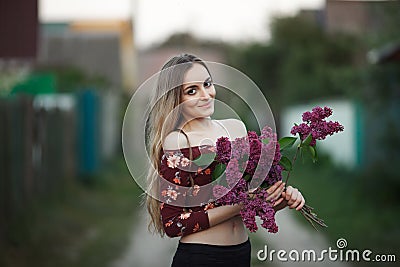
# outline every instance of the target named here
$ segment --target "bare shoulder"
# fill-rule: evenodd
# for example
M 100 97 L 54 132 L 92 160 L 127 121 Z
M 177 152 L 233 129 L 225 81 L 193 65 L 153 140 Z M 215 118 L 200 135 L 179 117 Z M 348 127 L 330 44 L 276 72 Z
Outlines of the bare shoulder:
M 187 146 L 187 142 L 186 138 L 184 134 L 178 131 L 173 131 L 166 136 L 163 143 L 163 149 L 168 150 L 178 149 L 183 147 Z
M 241 120 L 233 118 L 228 119 L 220 120 L 220 122 L 224 123 L 228 128 L 229 126 L 232 130 L 235 129 L 243 131 L 241 130 L 246 130 L 246 126 L 245 125 Z
M 228 119 L 218 120 L 221 124 L 225 126 L 227 131 L 229 132 L 231 136 L 235 138 L 238 137 L 242 137 L 247 135 L 247 130 L 245 125 L 241 120 L 233 118 Z

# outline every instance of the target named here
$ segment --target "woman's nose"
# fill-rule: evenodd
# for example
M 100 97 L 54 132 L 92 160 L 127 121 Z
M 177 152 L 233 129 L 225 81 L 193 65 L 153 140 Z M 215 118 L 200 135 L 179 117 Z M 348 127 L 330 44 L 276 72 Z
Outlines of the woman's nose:
M 203 98 L 207 99 L 210 98 L 210 95 L 207 89 L 203 86 L 201 86 L 201 88 L 200 97 Z

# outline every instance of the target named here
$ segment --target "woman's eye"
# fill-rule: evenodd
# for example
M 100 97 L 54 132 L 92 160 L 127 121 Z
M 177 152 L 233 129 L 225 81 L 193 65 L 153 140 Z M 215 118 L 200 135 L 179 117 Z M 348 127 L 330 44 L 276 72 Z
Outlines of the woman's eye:
M 196 91 L 193 87 L 191 90 L 190 88 L 187 92 L 187 94 L 192 95 L 196 93 Z
M 207 88 L 212 86 L 212 82 L 208 81 L 204 82 L 204 87 L 206 87 Z

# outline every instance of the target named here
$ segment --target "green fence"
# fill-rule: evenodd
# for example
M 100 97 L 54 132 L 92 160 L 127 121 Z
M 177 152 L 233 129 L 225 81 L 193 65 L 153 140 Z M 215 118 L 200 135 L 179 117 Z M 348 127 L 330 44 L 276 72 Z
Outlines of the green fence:
M 72 95 L 62 95 L 52 94 L 39 96 L 24 94 L 16 94 L 0 100 L 0 235 L 5 234 L 10 223 L 18 214 L 23 213 L 35 199 L 50 199 L 61 192 L 70 179 L 81 178 L 81 180 L 91 178 L 93 183 L 94 176 L 99 170 L 105 157 L 102 153 L 102 144 L 117 142 L 116 138 L 103 133 L 108 126 L 117 127 L 115 116 L 108 117 L 112 124 L 103 119 L 102 113 L 111 111 L 101 106 L 108 106 L 106 98 L 116 100 L 117 96 L 105 96 L 93 91 L 85 91 Z M 111 113 L 117 114 L 117 110 Z M 117 109 L 119 105 L 114 105 Z

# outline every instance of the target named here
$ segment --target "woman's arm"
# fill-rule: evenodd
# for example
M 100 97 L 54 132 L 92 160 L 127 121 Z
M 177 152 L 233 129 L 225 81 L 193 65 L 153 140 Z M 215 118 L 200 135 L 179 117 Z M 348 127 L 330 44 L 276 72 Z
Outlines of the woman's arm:
M 240 214 L 240 211 L 242 207 L 240 203 L 235 205 L 229 205 L 217 207 L 208 211 L 209 223 L 211 227 L 222 222 Z M 278 208 L 281 209 L 288 205 L 288 201 L 284 201 L 284 197 L 282 197 L 284 190 L 285 183 L 278 181 L 267 190 L 268 194 L 269 194 L 265 201 L 275 200 L 274 209 Z M 289 186 L 287 190 L 291 193 L 295 192 L 292 187 Z M 293 204 L 291 198 L 290 198 L 291 202 L 291 206 Z M 289 194 L 286 195 L 289 198 Z M 293 195 L 291 194 L 290 197 Z M 297 199 L 294 200 L 297 201 Z
M 236 204 L 234 205 L 228 205 L 216 207 L 212 209 L 208 210 L 208 214 L 209 222 L 210 227 L 214 226 L 227 220 L 240 214 L 240 209 L 241 211 L 242 205 L 240 204 Z

